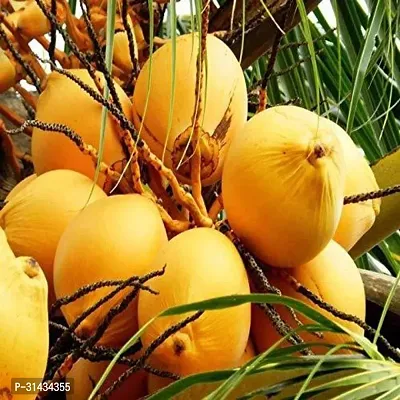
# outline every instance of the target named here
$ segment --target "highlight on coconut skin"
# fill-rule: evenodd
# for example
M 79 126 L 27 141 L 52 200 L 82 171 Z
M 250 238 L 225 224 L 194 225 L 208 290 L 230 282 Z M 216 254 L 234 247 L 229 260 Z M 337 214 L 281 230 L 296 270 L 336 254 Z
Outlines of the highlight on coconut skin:
M 0 0 L 0 317 L 0 398 L 23 400 L 250 399 L 394 399 L 399 396 L 400 344 L 395 334 L 400 312 L 398 289 L 400 209 L 400 146 L 398 105 L 397 30 L 400 9 L 392 2 L 285 0 L 268 1 L 202 0 L 106 0 Z

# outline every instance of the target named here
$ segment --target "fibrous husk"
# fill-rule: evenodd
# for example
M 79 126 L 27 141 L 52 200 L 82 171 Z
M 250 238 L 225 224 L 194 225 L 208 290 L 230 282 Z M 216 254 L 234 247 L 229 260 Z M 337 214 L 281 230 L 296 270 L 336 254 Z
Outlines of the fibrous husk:
M 197 105 L 196 88 L 197 55 L 199 47 L 198 35 L 187 34 L 178 37 L 176 41 L 176 49 L 175 92 L 172 92 L 173 69 L 172 62 L 172 40 L 153 53 L 151 82 L 148 106 L 144 116 L 148 88 L 150 60 L 145 63 L 139 75 L 135 88 L 133 99 L 134 123 L 139 131 L 143 120 L 142 137 L 159 158 L 163 158 L 165 148 L 164 163 L 175 170 L 180 164 L 188 143 L 193 138 L 193 116 Z M 202 165 L 201 176 L 203 185 L 209 185 L 220 179 L 225 155 L 233 136 L 241 130 L 247 118 L 247 92 L 242 70 L 238 61 L 227 45 L 212 35 L 208 35 L 206 51 L 207 57 L 207 85 L 203 76 L 203 108 L 200 115 L 201 135 L 200 145 L 202 156 Z M 190 181 L 190 164 L 188 158 L 193 150 L 187 151 L 182 164 L 177 172 L 180 180 L 186 183 Z M 169 132 L 169 119 L 172 94 L 175 93 L 172 115 L 171 129 Z
M 226 236 L 212 228 L 196 228 L 184 232 L 171 239 L 161 251 L 153 265 L 156 269 L 166 265 L 166 271 L 164 275 L 153 280 L 150 286 L 160 293 L 156 297 L 144 291 L 140 291 L 138 307 L 139 325 L 141 327 L 160 312 L 170 307 L 227 295 L 246 294 L 250 292 L 246 271 L 240 256 L 235 247 Z M 153 352 L 148 362 L 157 368 L 184 376 L 195 373 L 236 366 L 243 353 L 249 338 L 250 304 L 245 304 L 236 307 L 206 312 L 199 318 L 171 336 Z M 145 330 L 141 339 L 145 349 L 168 328 L 183 320 L 186 316 L 176 315 L 157 319 Z M 226 351 L 220 346 L 226 346 Z
M 343 206 L 345 177 L 346 173 L 343 150 L 340 142 L 326 121 L 308 110 L 293 106 L 277 106 L 256 114 L 234 138 L 226 158 L 222 180 L 222 193 L 224 206 L 230 225 L 248 249 L 265 263 L 278 267 L 295 267 L 313 259 L 331 240 L 337 228 Z

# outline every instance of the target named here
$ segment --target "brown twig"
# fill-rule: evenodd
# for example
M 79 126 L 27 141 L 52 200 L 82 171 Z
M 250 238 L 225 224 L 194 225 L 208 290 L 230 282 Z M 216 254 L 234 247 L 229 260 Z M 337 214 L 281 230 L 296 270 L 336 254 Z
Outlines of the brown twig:
M 344 197 L 344 204 L 352 204 L 385 197 L 398 193 L 400 193 L 400 184 L 394 186 L 379 190 L 366 193 L 358 194 Z
M 20 126 L 24 124 L 25 120 L 25 119 L 16 114 L 15 112 L 6 106 L 2 104 L 0 104 L 0 114 L 8 120 L 14 125 L 16 126 Z M 31 127 L 27 127 L 24 131 L 28 136 L 32 136 L 32 129 Z
M 201 153 L 200 140 L 202 128 L 200 125 L 200 117 L 203 110 L 203 93 L 204 65 L 207 61 L 206 59 L 207 55 L 206 50 L 209 19 L 210 8 L 210 4 L 208 0 L 204 0 L 204 10 L 202 16 L 202 28 L 200 33 L 201 37 L 201 46 L 197 60 L 196 83 L 195 96 L 196 100 L 194 113 L 192 118 L 192 122 L 194 129 L 193 133 L 192 146 L 194 153 L 190 161 L 191 171 L 191 179 L 193 196 L 198 206 L 200 211 L 203 215 L 207 215 L 207 211 L 202 194 L 201 171 Z
M 219 195 L 217 194 L 215 199 L 210 208 L 208 212 L 208 216 L 214 221 L 216 220 L 219 214 L 223 209 L 223 203 L 222 196 L 220 193 Z
M 36 110 L 38 97 L 32 93 L 28 91 L 19 84 L 16 84 L 14 87 L 15 90 L 20 94 L 23 99 L 34 111 Z
M 124 27 L 126 33 L 128 38 L 130 56 L 133 68 L 127 86 L 128 90 L 131 90 L 136 81 L 140 71 L 139 61 L 138 60 L 135 53 L 135 40 L 128 22 L 128 0 L 122 0 L 122 10 L 121 14 Z
M 0 154 L 4 151 L 5 158 L 8 164 L 12 169 L 14 173 L 16 180 L 20 181 L 22 176 L 21 169 L 17 158 L 15 152 L 15 148 L 14 144 L 11 139 L 11 138 L 7 133 L 4 122 L 0 119 Z
M 267 96 L 266 89 L 275 64 L 279 48 L 280 43 L 284 34 L 281 30 L 277 29 L 276 34 L 270 56 L 265 74 L 262 80 L 261 85 L 259 96 L 259 106 L 257 112 L 258 113 L 265 110 L 267 102 Z M 282 24 L 284 32 L 289 24 L 289 15 L 293 16 L 296 5 L 296 0 L 289 0 L 287 6 L 287 10 L 284 14 Z

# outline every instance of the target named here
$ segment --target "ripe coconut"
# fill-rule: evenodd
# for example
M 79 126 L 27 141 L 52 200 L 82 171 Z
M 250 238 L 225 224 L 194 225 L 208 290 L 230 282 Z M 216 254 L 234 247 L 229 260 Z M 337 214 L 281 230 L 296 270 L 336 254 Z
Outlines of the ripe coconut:
M 43 378 L 46 370 L 49 342 L 47 304 L 47 284 L 43 273 L 37 262 L 32 257 L 21 257 L 15 258 L 8 244 L 4 231 L 0 227 L 0 272 L 1 276 L 0 285 L 0 332 L 2 340 L 0 348 L 0 396 L 17 400 L 32 400 L 36 398 L 37 390 L 19 395 L 10 395 L 13 388 L 12 379 L 17 378 L 21 383 L 23 379 Z
M 134 123 L 138 130 L 144 120 L 141 136 L 160 159 L 166 146 L 164 163 L 175 170 L 179 165 L 193 130 L 193 123 L 192 119 L 197 101 L 195 92 L 196 86 L 197 56 L 199 46 L 197 32 L 192 42 L 192 34 L 182 35 L 176 39 L 176 85 L 171 130 L 169 131 L 170 100 L 173 94 L 171 84 L 173 76 L 172 57 L 172 41 L 168 42 L 155 52 L 152 59 L 152 70 L 150 94 L 146 115 L 144 114 L 148 89 L 149 59 L 145 64 L 140 73 L 136 84 L 133 99 Z M 203 90 L 205 102 L 200 118 L 202 128 L 200 145 L 202 156 L 201 178 L 204 185 L 211 185 L 220 179 L 225 156 L 233 136 L 242 129 L 247 117 L 247 93 L 243 72 L 237 59 L 229 47 L 216 37 L 207 35 L 207 93 L 204 79 Z M 190 164 L 185 156 L 185 161 L 179 168 L 179 179 L 185 183 L 190 182 Z
M 35 174 L 31 174 L 33 175 L 30 175 L 18 183 L 8 194 L 5 200 L 5 202 L 7 202 L 11 200 L 13 198 L 22 190 L 35 179 L 37 178 L 37 175 Z
M 167 235 L 156 205 L 151 200 L 137 194 L 117 195 L 100 200 L 88 206 L 71 222 L 60 239 L 54 262 L 54 285 L 57 298 L 73 294 L 81 287 L 98 281 L 127 279 L 132 276 L 142 276 L 154 270 L 152 266 L 159 249 L 167 243 Z M 117 346 L 124 344 L 137 330 L 137 301 L 133 300 L 125 311 L 115 317 L 98 344 Z M 120 293 L 87 317 L 76 330 L 77 336 L 86 337 L 92 336 L 109 310 L 120 302 L 125 295 L 132 291 L 132 286 Z M 72 324 L 82 313 L 116 288 L 105 287 L 94 291 L 62 308 L 61 310 L 68 323 Z
M 156 269 L 166 265 L 166 271 L 163 276 L 155 278 L 151 283 L 152 288 L 160 293 L 156 296 L 144 291 L 140 291 L 138 307 L 139 326 L 141 327 L 160 312 L 170 307 L 227 295 L 246 294 L 250 292 L 246 271 L 241 258 L 235 247 L 225 235 L 211 228 L 196 228 L 184 232 L 172 238 L 162 250 L 154 264 Z M 249 338 L 250 316 L 250 303 L 231 308 L 205 312 L 201 317 L 171 336 L 152 353 L 149 362 L 154 367 L 184 376 L 195 373 L 236 366 L 243 353 Z M 146 329 L 141 338 L 145 349 L 168 328 L 183 320 L 183 315 L 158 318 Z M 226 346 L 226 352 L 220 345 Z
M 251 252 L 267 264 L 278 267 L 295 267 L 313 259 L 331 240 L 337 228 L 343 206 L 345 173 L 346 173 L 342 146 L 329 123 L 315 114 L 303 108 L 292 106 L 277 106 L 256 114 L 245 126 L 241 134 L 235 136 L 225 161 L 222 182 L 222 192 L 225 210 L 232 228 Z
M 161 377 L 153 374 L 148 374 L 148 378 L 147 385 L 149 394 L 152 394 L 156 392 L 174 382 L 174 381 L 168 378 Z M 244 352 L 235 367 L 239 367 L 243 365 L 255 357 L 256 353 L 255 352 L 254 346 L 251 340 L 249 340 L 246 347 Z M 204 398 L 202 397 L 194 396 L 194 398 Z M 194 395 L 193 390 L 191 393 Z
M 343 248 L 332 240 L 319 255 L 307 263 L 298 267 L 287 270 L 294 278 L 322 299 L 340 311 L 357 316 L 360 320 L 365 320 L 366 310 L 366 300 L 363 283 L 357 267 L 353 260 Z M 274 328 L 270 320 L 259 307 L 253 305 L 251 332 L 256 349 L 260 352 L 264 352 L 281 338 Z M 267 277 L 270 283 L 281 290 L 282 294 L 299 300 L 315 308 L 328 318 L 335 321 L 354 332 L 363 335 L 363 329 L 354 323 L 339 319 L 328 312 L 316 306 L 304 296 L 295 291 L 285 279 L 269 271 Z M 337 344 L 351 342 L 352 338 L 346 334 L 323 332 L 323 339 L 306 332 L 299 332 L 299 336 L 307 342 L 319 342 Z M 288 309 L 284 306 L 276 305 L 276 309 L 281 316 L 294 329 L 297 325 Z M 313 352 L 317 354 L 326 354 L 328 347 L 312 347 Z M 305 324 L 314 322 L 305 317 L 300 313 L 296 313 L 299 319 Z M 281 347 L 287 346 L 286 341 Z
M 345 196 L 348 196 L 380 190 L 373 172 L 364 156 L 348 134 L 338 125 L 328 120 L 325 120 L 331 125 L 333 130 L 341 142 L 344 150 L 345 161 L 346 167 Z M 339 224 L 333 239 L 348 251 L 357 243 L 360 239 L 373 225 L 378 214 L 380 213 L 381 199 L 379 198 L 359 203 L 344 205 Z
M 0 48 L 0 94 L 6 91 L 13 86 L 16 82 L 16 69 L 14 65 L 8 57 L 5 51 Z
M 64 124 L 81 136 L 85 143 L 99 149 L 99 144 L 101 123 L 102 105 L 98 103 L 74 82 L 67 77 L 57 72 L 51 72 L 48 76 L 45 84 L 45 88 L 39 97 L 36 114 L 38 120 L 48 123 Z M 59 169 L 67 169 L 76 170 L 94 180 L 95 174 L 95 165 L 89 155 L 84 155 L 72 141 L 61 133 L 48 132 L 34 127 L 32 137 L 32 154 L 35 170 L 38 175 L 50 170 Z M 105 135 L 103 161 L 109 165 L 113 164 L 126 158 L 118 135 L 119 125 L 108 113 Z M 116 91 L 122 105 L 125 116 L 131 121 L 132 110 L 131 102 L 119 85 L 115 83 Z M 86 69 L 71 69 L 70 72 L 98 92 L 96 85 Z M 103 74 L 97 71 L 96 76 L 101 87 L 104 87 L 105 82 Z M 97 183 L 102 188 L 106 177 L 101 174 Z
M 47 279 L 49 287 L 49 306 L 55 301 L 55 297 L 53 285 L 53 264 L 57 246 L 61 236 L 70 221 L 84 208 L 86 204 L 106 197 L 105 193 L 97 186 L 95 186 L 92 195 L 93 181 L 78 172 L 67 170 L 56 170 L 45 173 L 36 178 L 27 178 L 30 182 L 21 181 L 20 185 L 25 184 L 21 190 L 17 187 L 8 196 L 8 201 L 5 206 L 0 212 L 0 226 L 4 229 L 11 247 L 17 256 L 24 256 L 29 255 L 35 258 L 40 264 Z
M 33 39 L 44 35 L 49 32 L 51 28 L 51 24 L 35 0 L 30 0 L 23 2 L 24 5 L 14 12 L 15 16 L 11 20 L 18 33 L 21 34 L 29 41 Z M 56 13 L 58 22 L 63 23 L 66 16 L 65 9 L 62 2 L 56 1 Z M 44 3 L 49 11 L 51 10 L 51 1 L 46 0 Z
M 67 400 L 87 400 L 99 380 L 102 376 L 109 364 L 109 361 L 95 362 L 80 358 L 66 377 L 73 381 L 73 391 L 66 395 Z M 130 376 L 119 388 L 112 392 L 109 398 L 111 400 L 121 400 L 125 399 L 134 400 L 139 399 L 147 395 L 147 373 L 141 370 Z M 110 387 L 113 382 L 119 378 L 129 367 L 121 364 L 116 364 L 111 371 L 104 383 L 101 387 L 100 394 Z
M 280 370 L 273 368 L 251 375 L 247 375 L 233 391 L 228 394 L 226 400 L 235 400 L 245 395 L 261 389 L 267 389 L 288 379 L 298 378 L 303 375 L 305 380 L 311 370 L 300 368 L 285 370 Z M 174 396 L 173 400 L 203 400 L 221 385 L 225 382 L 221 380 L 217 382 L 197 384 Z M 355 372 L 354 370 L 334 372 L 326 376 L 314 377 L 310 383 L 309 387 L 317 386 L 351 374 Z M 150 395 L 160 390 L 169 385 L 173 381 L 150 374 L 148 376 L 148 389 Z M 282 392 L 273 396 L 274 399 L 282 400 L 296 395 L 304 381 L 304 379 L 296 384 L 285 385 Z M 310 399 L 314 400 L 325 400 L 341 393 L 347 388 L 339 388 L 317 394 Z M 237 368 L 241 366 L 252 359 L 255 355 L 254 346 L 250 340 Z M 250 397 L 254 400 L 265 400 L 265 395 L 261 394 Z

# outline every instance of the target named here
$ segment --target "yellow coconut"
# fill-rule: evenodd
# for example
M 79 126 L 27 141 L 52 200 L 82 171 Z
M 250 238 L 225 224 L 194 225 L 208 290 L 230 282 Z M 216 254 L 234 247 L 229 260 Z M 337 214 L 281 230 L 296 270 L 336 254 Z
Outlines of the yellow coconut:
M 149 394 L 152 394 L 167 386 L 173 382 L 173 380 L 166 378 L 161 377 L 153 374 L 148 374 L 147 386 Z M 256 354 L 254 346 L 251 340 L 249 340 L 246 347 L 244 352 L 235 367 L 239 367 L 243 365 L 247 362 L 254 358 Z
M 47 304 L 47 284 L 43 273 L 37 262 L 32 257 L 21 257 L 15 258 L 8 245 L 4 231 L 0 227 L 0 272 L 1 276 L 0 285 L 0 331 L 1 335 L 0 358 L 0 397 L 11 398 L 17 400 L 34 400 L 38 391 L 33 387 L 31 393 L 20 389 L 19 393 L 11 395 L 14 386 L 11 380 L 16 379 L 23 384 L 24 379 L 32 383 L 32 378 L 43 379 L 46 370 L 49 342 Z
M 40 7 L 35 0 L 28 0 L 25 5 L 17 11 L 18 17 L 16 20 L 16 25 L 17 31 L 29 40 L 42 36 L 51 31 L 51 26 L 50 22 L 42 11 Z M 62 4 L 57 0 L 56 5 L 57 9 L 56 13 L 58 22 L 63 23 L 65 20 L 65 10 Z M 51 1 L 43 1 L 49 11 L 51 10 Z
M 341 127 L 329 121 L 334 131 L 341 142 L 344 150 L 346 170 L 345 196 L 348 196 L 380 190 L 373 172 L 363 154 L 350 137 Z M 339 224 L 333 239 L 348 251 L 357 243 L 360 239 L 373 225 L 377 216 L 380 211 L 381 199 L 380 198 L 353 204 L 347 204 L 343 208 Z
M 279 370 L 272 368 L 246 377 L 232 392 L 228 394 L 227 400 L 236 400 L 240 397 L 257 390 L 267 389 L 288 379 L 292 379 L 303 375 L 305 380 L 310 371 L 303 368 L 297 368 L 290 370 Z M 221 385 L 225 382 L 221 379 L 220 381 L 213 383 L 203 383 L 192 386 L 179 394 L 170 398 L 174 400 L 200 400 L 204 399 Z M 149 394 L 155 393 L 172 383 L 173 381 L 150 374 L 148 376 L 148 388 Z M 333 372 L 330 376 L 314 377 L 310 383 L 310 387 L 320 385 L 341 377 L 347 376 L 355 371 L 352 370 L 343 372 Z M 282 392 L 274 396 L 277 400 L 286 398 L 290 395 L 295 396 L 304 381 L 299 382 L 301 383 L 288 385 L 284 388 Z M 250 340 L 237 368 L 256 356 L 253 344 Z M 325 400 L 343 392 L 344 388 L 339 388 L 310 397 L 313 400 Z M 255 400 L 265 400 L 265 395 L 262 394 L 251 397 Z
M 106 197 L 105 193 L 96 185 L 91 195 L 93 182 L 85 176 L 74 171 L 66 170 L 54 170 L 34 178 L 28 177 L 32 180 L 20 190 L 17 186 L 10 194 L 6 205 L 0 212 L 0 226 L 4 228 L 9 244 L 17 256 L 29 255 L 34 257 L 40 264 L 48 281 L 49 289 L 49 305 L 55 301 L 53 285 L 53 264 L 57 246 L 61 236 L 70 221 L 84 208 L 86 204 Z M 19 184 L 25 184 L 25 180 Z
M 168 167 L 176 169 L 179 164 L 192 133 L 192 118 L 196 104 L 196 74 L 198 46 L 198 37 L 195 33 L 193 41 L 190 33 L 179 37 L 176 41 L 176 85 L 171 130 L 168 129 L 172 91 L 171 84 L 173 76 L 172 71 L 172 41 L 165 44 L 154 53 L 152 63 L 151 87 L 147 111 L 144 117 L 144 113 L 148 89 L 149 61 L 146 62 L 138 77 L 133 98 L 134 120 L 135 126 L 139 129 L 142 121 L 144 121 L 142 136 L 156 155 L 161 158 L 165 147 L 165 162 Z M 209 185 L 220 179 L 225 155 L 233 136 L 242 129 L 247 117 L 247 95 L 245 82 L 242 70 L 238 61 L 228 46 L 210 34 L 207 38 L 207 93 L 203 90 L 206 101 L 200 120 L 202 127 L 200 146 L 203 158 L 201 176 L 204 185 Z M 190 177 L 190 163 L 186 160 L 178 171 L 181 181 L 187 182 Z
M 142 276 L 152 271 L 154 260 L 160 248 L 167 243 L 167 235 L 156 205 L 150 200 L 138 194 L 117 195 L 97 201 L 86 208 L 70 223 L 61 238 L 57 249 L 54 266 L 54 285 L 57 298 L 72 294 L 82 286 L 104 280 L 117 280 L 126 279 L 132 276 Z M 137 329 L 137 302 L 135 299 L 126 310 L 115 318 L 99 342 L 101 344 L 117 346 L 125 343 Z M 106 287 L 92 292 L 61 309 L 69 325 L 75 321 L 83 312 L 96 303 L 115 288 Z M 80 324 L 76 332 L 82 338 L 93 334 L 109 310 L 121 301 L 122 297 L 134 289 L 130 287 L 103 305 Z
M 343 248 L 332 240 L 328 245 L 319 255 L 309 262 L 301 266 L 286 271 L 293 277 L 323 300 L 340 311 L 357 316 L 360 320 L 365 320 L 366 310 L 366 300 L 363 283 L 357 267 L 353 260 Z M 253 305 L 252 322 L 251 330 L 254 344 L 259 352 L 263 352 L 269 348 L 281 338 L 274 328 L 270 320 L 258 306 Z M 342 320 L 315 305 L 303 295 L 294 290 L 286 280 L 270 271 L 266 274 L 270 283 L 281 290 L 283 295 L 295 298 L 315 308 L 327 317 L 335 321 L 354 332 L 362 335 L 364 330 L 354 323 Z M 345 343 L 354 340 L 348 335 L 327 332 L 323 332 L 323 338 L 319 338 L 309 333 L 301 332 L 300 337 L 309 342 L 323 342 L 333 344 Z M 294 329 L 297 325 L 289 311 L 286 307 L 276 305 L 276 309 L 284 320 Z M 319 346 L 311 349 L 315 354 L 326 354 L 328 347 Z M 305 324 L 314 322 L 297 312 L 298 318 Z M 286 342 L 281 346 L 288 346 Z
M 36 118 L 42 122 L 64 124 L 81 136 L 85 143 L 99 149 L 102 106 L 93 99 L 73 81 L 57 72 L 52 72 L 47 78 L 45 89 L 39 97 L 37 107 Z M 73 169 L 94 179 L 95 174 L 95 165 L 89 155 L 84 155 L 72 141 L 62 134 L 53 132 L 49 132 L 34 128 L 32 138 L 32 154 L 35 170 L 38 175 L 50 170 L 59 169 Z M 119 125 L 109 114 L 107 120 L 104 147 L 103 161 L 109 165 L 113 164 L 125 158 L 119 135 Z M 130 100 L 119 86 L 115 84 L 117 93 L 125 115 L 130 121 L 132 112 Z M 98 92 L 96 85 L 86 70 L 80 69 L 68 70 L 85 83 Z M 102 74 L 97 71 L 96 76 L 102 88 L 105 82 Z M 103 187 L 105 176 L 101 174 L 98 181 L 99 186 Z
M 138 308 L 139 326 L 141 327 L 160 312 L 170 307 L 227 295 L 250 293 L 246 271 L 240 256 L 235 247 L 225 235 L 211 228 L 196 228 L 177 235 L 163 248 L 154 264 L 156 269 L 166 265 L 166 271 L 164 275 L 152 281 L 150 286 L 160 294 L 155 296 L 145 291 L 140 291 Z M 171 336 L 155 350 L 148 362 L 156 367 L 183 376 L 199 372 L 231 367 L 236 365 L 243 353 L 249 338 L 250 312 L 250 303 L 232 308 L 206 312 L 198 319 Z M 168 328 L 182 320 L 183 315 L 159 318 L 145 330 L 141 339 L 145 349 Z M 221 344 L 226 345 L 226 351 L 222 351 Z
M 222 180 L 222 193 L 225 210 L 229 221 L 233 229 L 249 250 L 266 263 L 278 267 L 295 267 L 312 259 L 325 247 L 332 238 L 338 225 L 343 206 L 345 175 L 346 171 L 342 146 L 329 124 L 314 113 L 302 108 L 293 106 L 276 106 L 255 115 L 246 125 L 240 135 L 236 135 L 232 143 L 225 162 Z
M 133 66 L 130 53 L 128 36 L 126 30 L 115 32 L 114 40 L 113 61 L 116 66 L 122 70 L 125 74 L 129 74 L 132 72 Z M 138 47 L 136 42 L 135 33 L 132 22 L 130 17 L 128 15 L 128 22 L 133 39 L 135 41 L 134 46 L 134 51 L 136 59 L 138 59 Z
M 35 179 L 37 178 L 37 175 L 35 174 L 31 174 L 33 175 L 30 175 L 21 181 L 10 191 L 5 200 L 6 202 L 10 201 L 22 190 L 28 185 Z
M 73 391 L 67 394 L 67 400 L 87 400 L 96 384 L 102 376 L 109 364 L 107 361 L 98 362 L 94 362 L 84 359 L 79 359 L 67 376 L 73 383 Z M 147 373 L 142 370 L 131 375 L 119 388 L 112 392 L 109 400 L 122 400 L 126 399 L 133 400 L 139 399 L 147 395 Z M 118 379 L 129 367 L 117 363 L 112 369 L 106 380 L 100 389 L 100 394 L 110 387 L 114 381 Z
M 8 57 L 4 50 L 0 48 L 0 94 L 6 91 L 13 86 L 16 82 L 16 70 L 14 65 Z

